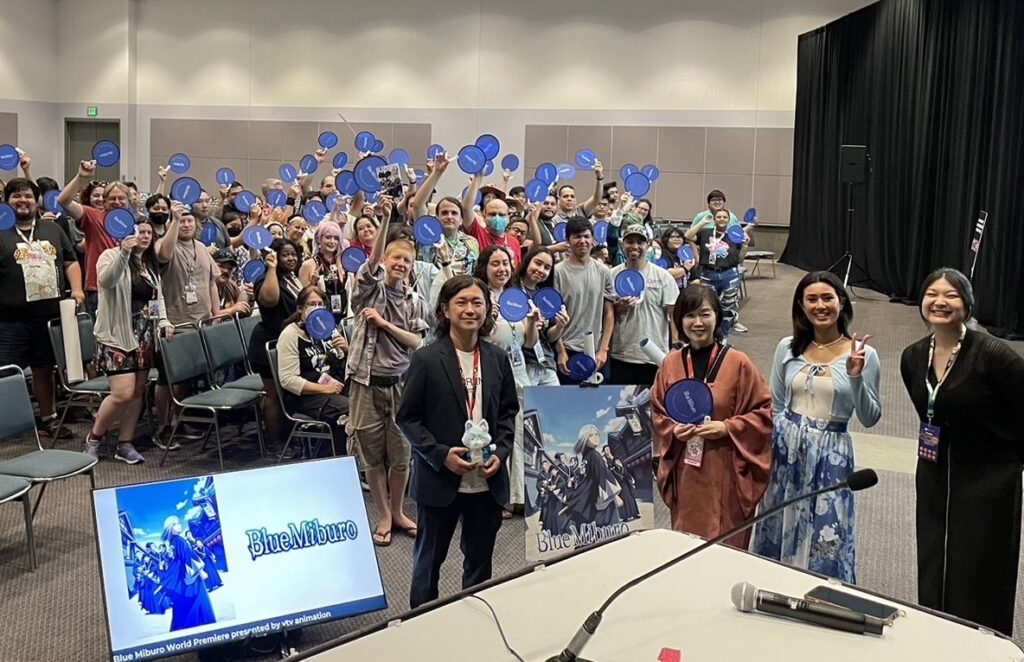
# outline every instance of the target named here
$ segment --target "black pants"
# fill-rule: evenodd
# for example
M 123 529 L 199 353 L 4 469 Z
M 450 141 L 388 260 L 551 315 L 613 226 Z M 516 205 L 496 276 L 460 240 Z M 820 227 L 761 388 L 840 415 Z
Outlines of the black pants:
M 336 451 L 340 455 L 347 455 L 347 437 L 344 426 L 339 425 L 338 418 L 349 413 L 349 402 L 346 396 L 338 394 L 306 394 L 299 397 L 289 393 L 288 405 L 291 412 L 304 414 L 316 420 L 324 422 L 330 426 Z
M 418 533 L 414 545 L 414 554 L 410 596 L 410 606 L 414 608 L 437 598 L 440 569 L 445 560 L 457 523 L 462 519 L 462 534 L 460 547 L 464 556 L 462 588 L 468 588 L 490 579 L 492 572 L 492 559 L 497 533 L 501 525 L 501 508 L 489 491 L 472 494 L 458 494 L 453 503 L 446 507 L 438 508 L 417 504 L 417 521 Z
M 651 386 L 658 371 L 658 366 L 646 363 L 632 363 L 611 358 L 609 361 L 611 377 L 603 383 L 614 385 L 630 385 Z

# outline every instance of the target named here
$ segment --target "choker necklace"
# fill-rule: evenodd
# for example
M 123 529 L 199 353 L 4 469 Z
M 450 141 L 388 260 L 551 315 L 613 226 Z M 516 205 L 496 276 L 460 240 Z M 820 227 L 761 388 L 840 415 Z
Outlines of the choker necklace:
M 812 343 L 819 349 L 825 349 L 834 345 L 845 339 L 845 336 L 841 335 L 833 341 L 823 344 L 816 341 L 812 340 Z

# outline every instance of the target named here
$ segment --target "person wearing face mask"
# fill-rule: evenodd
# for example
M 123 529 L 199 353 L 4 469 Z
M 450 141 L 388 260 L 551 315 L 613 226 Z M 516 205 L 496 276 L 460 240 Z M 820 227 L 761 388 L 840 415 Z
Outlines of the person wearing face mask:
M 768 482 L 772 459 L 771 430 L 771 395 L 767 384 L 747 355 L 723 343 L 722 311 L 714 290 L 694 283 L 681 292 L 673 308 L 673 323 L 679 336 L 687 343 L 682 349 L 670 352 L 658 370 L 651 392 L 651 409 L 657 486 L 665 503 L 670 508 L 672 529 L 711 539 L 752 517 Z M 683 379 L 703 381 L 712 392 L 713 412 L 699 424 L 680 424 L 671 418 L 666 408 L 666 394 L 671 386 Z M 751 534 L 746 530 L 728 539 L 725 543 L 745 550 Z
M 161 194 L 153 194 L 147 198 L 144 204 L 147 216 L 152 226 L 154 236 L 153 243 L 167 232 L 167 226 L 170 216 L 171 201 L 165 196 Z
M 771 376 L 774 430 L 772 476 L 761 507 L 766 510 L 797 495 L 845 480 L 854 469 L 852 440 L 847 428 L 854 413 L 865 427 L 872 427 L 882 416 L 879 395 L 880 364 L 875 349 L 865 344 L 870 335 L 860 339 L 849 331 L 854 314 L 850 299 L 839 278 L 828 272 L 811 272 L 802 279 L 795 290 L 792 306 L 793 335 L 782 340 L 776 349 Z M 793 506 L 757 525 L 753 549 L 758 554 L 851 583 L 856 583 L 854 494 L 844 490 L 819 496 L 809 502 Z
M 463 200 L 462 216 L 464 231 L 475 238 L 482 251 L 494 244 L 506 248 L 512 256 L 514 266 L 518 264 L 522 254 L 521 247 L 518 241 L 506 232 L 509 216 L 508 205 L 503 199 L 493 198 L 484 206 L 482 217 L 477 216 L 472 207 L 472 203 L 482 180 L 482 172 L 474 176 Z M 441 154 L 438 159 L 444 158 Z
M 150 370 L 155 367 L 155 349 L 154 326 L 167 337 L 173 336 L 173 326 L 167 318 L 155 248 L 152 223 L 143 219 L 137 224 L 135 233 L 122 240 L 120 246 L 103 252 L 98 261 L 99 302 L 95 329 L 96 349 L 94 361 L 98 371 L 108 376 L 111 392 L 103 399 L 85 442 L 85 453 L 98 458 L 104 437 L 111 426 L 117 421 L 119 440 L 113 458 L 131 465 L 145 460 L 133 445 L 136 428 L 143 404 L 143 398 Z
M 116 208 L 130 209 L 130 200 L 131 192 L 123 182 L 111 182 L 104 187 L 102 195 L 103 208 L 87 207 L 79 203 L 77 199 L 80 192 L 91 182 L 96 170 L 96 161 L 82 161 L 79 166 L 77 176 L 67 184 L 58 197 L 58 202 L 69 216 L 75 220 L 86 237 L 86 276 L 85 280 L 86 302 L 86 309 L 94 318 L 98 303 L 96 265 L 100 254 L 105 250 L 116 247 L 119 243 L 106 232 L 103 222 L 107 211 Z
M 714 224 L 710 227 L 694 224 L 687 230 L 685 237 L 690 243 L 695 255 L 699 257 L 700 277 L 701 283 L 713 288 L 719 296 L 724 315 L 723 326 L 724 333 L 727 339 L 734 327 L 737 332 L 745 332 L 746 328 L 739 327 L 740 271 L 741 251 L 746 241 L 746 235 L 741 243 L 736 242 L 728 235 L 729 211 L 721 209 L 714 214 Z
M 315 285 L 305 285 L 296 298 L 296 310 L 287 320 L 278 340 L 278 369 L 287 407 L 294 413 L 299 413 L 327 423 L 331 429 L 336 449 L 342 454 L 346 454 L 346 438 L 343 422 L 349 411 L 349 400 L 344 394 L 345 364 L 349 342 L 338 332 L 328 341 L 313 339 L 306 330 L 306 320 L 311 313 L 325 308 L 329 296 Z
M 974 293 L 968 277 L 956 270 L 945 266 L 928 275 L 922 283 L 919 312 L 931 333 L 903 349 L 900 368 L 902 379 L 920 421 L 916 478 L 916 521 L 918 602 L 1009 635 L 1013 630 L 1020 541 L 1022 472 L 1024 468 L 1024 436 L 1016 413 L 1024 387 L 1024 359 L 1002 340 L 966 327 L 974 308 Z

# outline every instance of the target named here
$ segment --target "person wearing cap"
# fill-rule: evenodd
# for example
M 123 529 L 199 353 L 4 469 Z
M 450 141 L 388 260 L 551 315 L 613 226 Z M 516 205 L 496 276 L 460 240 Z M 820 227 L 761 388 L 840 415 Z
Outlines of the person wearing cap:
M 216 279 L 216 283 L 222 315 L 238 315 L 242 317 L 248 316 L 251 311 L 247 293 L 237 284 L 234 273 L 237 268 L 238 259 L 234 251 L 229 248 L 222 248 L 213 257 L 214 261 L 219 269 L 220 273 Z
M 741 251 L 745 242 L 736 243 L 728 232 L 730 212 L 723 208 L 715 212 L 713 225 L 709 227 L 704 225 L 692 225 L 684 236 L 699 257 L 700 279 L 702 283 L 713 288 L 718 295 L 721 303 L 723 316 L 722 323 L 723 333 L 727 339 L 738 321 L 741 277 L 739 269 Z M 740 332 L 745 332 L 746 328 L 735 328 Z
M 664 353 L 679 346 L 677 331 L 669 322 L 679 289 L 674 279 L 665 269 L 648 261 L 646 256 L 649 243 L 644 226 L 636 214 L 626 213 L 622 241 L 626 262 L 611 269 L 613 279 L 627 269 L 635 270 L 643 276 L 645 285 L 640 297 L 619 297 L 615 304 L 616 319 L 610 350 L 611 375 L 609 383 L 619 385 L 652 385 L 659 366 L 640 349 L 640 342 L 646 340 Z

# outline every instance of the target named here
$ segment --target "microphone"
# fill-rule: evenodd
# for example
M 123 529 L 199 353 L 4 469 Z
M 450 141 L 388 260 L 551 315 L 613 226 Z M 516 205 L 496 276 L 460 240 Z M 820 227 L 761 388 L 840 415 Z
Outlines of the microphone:
M 741 582 L 734 585 L 731 592 L 732 603 L 740 612 L 756 611 L 801 621 L 839 630 L 861 634 L 869 633 L 879 635 L 883 634 L 884 620 L 856 611 L 840 607 L 810 603 L 805 600 L 758 589 L 748 582 Z
M 854 492 L 869 488 L 878 483 L 878 476 L 873 469 L 861 469 L 850 474 L 846 480 L 790 499 L 742 523 L 720 535 L 670 560 L 625 584 L 610 595 L 597 611 L 592 613 L 576 633 L 568 645 L 559 655 L 549 658 L 546 662 L 587 662 L 584 658 L 580 658 L 579 654 L 600 625 L 604 612 L 619 596 L 631 588 L 688 558 L 741 532 L 797 502 L 840 489 L 847 488 Z

